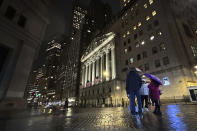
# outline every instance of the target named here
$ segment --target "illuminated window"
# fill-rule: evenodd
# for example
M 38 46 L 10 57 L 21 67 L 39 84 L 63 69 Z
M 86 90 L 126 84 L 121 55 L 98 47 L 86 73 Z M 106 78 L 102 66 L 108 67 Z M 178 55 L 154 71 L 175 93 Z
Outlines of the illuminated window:
M 149 0 L 149 3 L 150 5 L 153 4 L 153 0 Z
M 126 4 L 123 5 L 126 6 Z
M 145 41 L 143 41 L 142 40 L 141 45 L 144 45 L 145 43 Z
M 144 8 L 147 8 L 147 4 L 144 4 Z
M 137 41 L 135 44 L 135 45 L 137 49 L 140 45 Z
M 130 62 L 131 64 L 134 63 L 134 59 L 132 58 L 130 58 Z
M 135 26 L 134 25 L 133 30 L 136 30 L 138 28 Z
M 154 40 L 154 36 L 152 36 L 151 35 L 150 40 Z
M 155 16 L 156 15 L 156 11 L 153 11 L 152 14 L 152 16 Z
M 128 49 L 125 49 L 124 52 L 126 55 L 128 51 Z
M 158 35 L 162 35 L 162 32 L 160 31 L 158 31 Z
M 146 20 L 147 22 L 150 18 L 150 16 L 146 16 Z
M 138 22 L 138 27 L 142 26 L 141 25 L 141 22 Z
M 124 38 L 127 36 L 124 34 L 123 37 Z
M 127 35 L 131 34 L 129 33 L 131 32 L 127 31 Z
M 123 1 L 126 2 L 126 0 Z
M 166 47 L 164 43 L 161 43 L 160 46 L 160 51 L 165 51 L 166 49 Z

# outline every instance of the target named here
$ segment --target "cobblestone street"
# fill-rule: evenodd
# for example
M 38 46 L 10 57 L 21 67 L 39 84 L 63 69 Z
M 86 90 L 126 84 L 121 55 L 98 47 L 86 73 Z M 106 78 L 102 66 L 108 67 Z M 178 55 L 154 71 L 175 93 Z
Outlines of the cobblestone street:
M 166 130 L 173 130 L 184 131 L 186 130 L 193 131 L 197 130 L 197 105 L 190 105 L 182 104 L 178 105 L 173 104 L 169 105 L 162 105 L 162 112 L 163 112 L 162 116 L 155 116 L 152 112 L 148 112 L 144 113 L 144 117 L 141 121 L 139 118 L 132 118 L 127 108 L 83 108 L 72 110 L 74 109 L 69 108 L 67 112 L 63 113 L 49 114 L 41 114 L 35 110 L 30 113 L 27 112 L 11 114 L 12 113 L 6 114 L 1 113 L 0 120 L 0 127 L 1 131 L 82 131 L 80 130 L 87 131 L 99 131 L 103 130 L 108 131 L 116 131 L 139 130 L 155 130 L 159 131 Z

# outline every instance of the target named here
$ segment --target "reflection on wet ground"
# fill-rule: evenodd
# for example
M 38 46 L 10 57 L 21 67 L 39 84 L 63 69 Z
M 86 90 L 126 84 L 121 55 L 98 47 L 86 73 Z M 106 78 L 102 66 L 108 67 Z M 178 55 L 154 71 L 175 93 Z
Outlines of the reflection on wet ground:
M 118 130 L 122 131 L 131 130 L 160 130 L 158 131 L 167 130 L 173 130 L 183 131 L 188 130 L 193 131 L 197 130 L 197 105 L 163 105 L 162 110 L 163 114 L 160 116 L 155 115 L 151 112 L 144 113 L 144 117 L 142 120 L 138 118 L 132 118 L 127 108 L 84 108 L 72 109 L 70 108 L 64 112 L 63 111 L 54 113 L 53 112 L 49 114 L 50 111 L 44 111 L 44 113 L 38 110 L 33 110 L 30 112 L 26 111 L 26 112 L 11 114 L 0 114 L 0 127 L 1 131 L 27 131 L 69 131 L 69 130 L 73 131 L 77 130 L 92 131 L 99 131 L 103 130 L 110 131 Z

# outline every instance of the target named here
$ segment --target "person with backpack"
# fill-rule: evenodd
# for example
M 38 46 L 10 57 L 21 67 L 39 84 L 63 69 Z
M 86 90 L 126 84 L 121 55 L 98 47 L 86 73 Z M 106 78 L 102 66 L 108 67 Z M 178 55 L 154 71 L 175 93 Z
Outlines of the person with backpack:
M 135 105 L 135 97 L 137 97 L 138 105 L 138 109 L 139 117 L 142 118 L 143 118 L 142 109 L 141 99 L 140 94 L 140 89 L 142 84 L 142 80 L 140 76 L 137 72 L 137 69 L 135 68 L 130 68 L 130 71 L 127 76 L 126 81 L 126 88 L 127 96 L 128 96 L 130 101 L 130 105 L 131 113 L 133 117 L 136 116 Z

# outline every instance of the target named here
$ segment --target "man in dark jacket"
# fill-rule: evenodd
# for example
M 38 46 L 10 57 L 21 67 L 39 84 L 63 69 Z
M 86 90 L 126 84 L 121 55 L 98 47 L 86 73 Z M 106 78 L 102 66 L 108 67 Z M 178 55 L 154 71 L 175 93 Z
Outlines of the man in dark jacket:
M 136 68 L 131 68 L 129 74 L 127 75 L 126 84 L 126 88 L 127 94 L 130 100 L 130 107 L 132 115 L 136 115 L 135 108 L 135 96 L 137 97 L 138 105 L 139 110 L 138 110 L 140 118 L 141 117 L 143 117 L 142 112 L 142 107 L 140 95 L 140 89 L 142 84 L 142 80 L 138 73 L 137 74 Z

